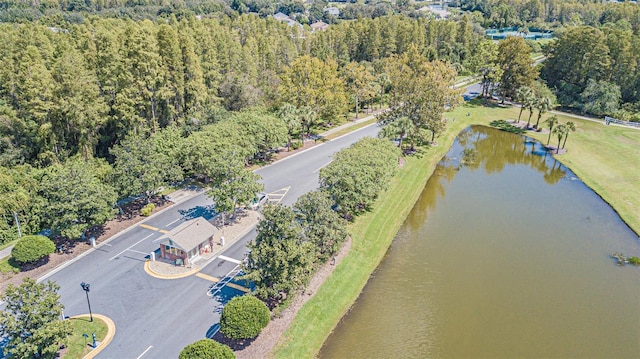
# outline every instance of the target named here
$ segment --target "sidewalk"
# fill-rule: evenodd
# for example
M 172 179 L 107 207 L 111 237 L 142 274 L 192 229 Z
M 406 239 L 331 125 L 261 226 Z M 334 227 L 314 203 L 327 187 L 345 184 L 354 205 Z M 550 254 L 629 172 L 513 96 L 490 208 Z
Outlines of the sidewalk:
M 0 251 L 0 259 L 3 259 L 11 255 L 12 250 L 14 246 L 15 245 L 12 245 L 8 247 L 1 250 Z

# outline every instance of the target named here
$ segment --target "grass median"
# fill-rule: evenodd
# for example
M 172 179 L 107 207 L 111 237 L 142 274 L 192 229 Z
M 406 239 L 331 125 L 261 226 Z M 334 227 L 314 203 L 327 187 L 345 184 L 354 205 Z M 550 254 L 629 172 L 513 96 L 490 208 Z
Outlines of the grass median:
M 314 296 L 300 310 L 289 328 L 280 339 L 271 355 L 277 358 L 309 358 L 316 355 L 326 338 L 357 298 L 371 275 L 382 259 L 395 235 L 408 215 L 440 159 L 446 154 L 458 133 L 469 125 L 476 124 L 488 125 L 493 120 L 507 120 L 517 118 L 519 109 L 499 106 L 483 106 L 478 102 L 464 104 L 446 115 L 449 120 L 448 129 L 438 139 L 439 145 L 425 149 L 420 155 L 407 158 L 406 163 L 396 176 L 391 186 L 377 201 L 373 210 L 359 218 L 348 227 L 353 241 L 352 249 Z M 636 233 L 640 233 L 640 220 L 635 214 L 640 213 L 640 191 L 638 170 L 640 166 L 640 130 L 614 127 L 567 117 L 559 116 L 561 122 L 573 121 L 578 129 L 569 136 L 567 143 L 568 153 L 557 158 L 568 166 L 588 185 L 613 206 Z M 527 133 L 545 143 L 548 135 L 540 133 Z M 525 111 L 523 117 L 529 116 Z
M 72 329 L 72 333 L 69 337 L 68 350 L 64 355 L 63 358 L 68 359 L 82 358 L 89 353 L 93 348 L 89 346 L 93 343 L 92 334 L 95 333 L 98 342 L 104 340 L 108 330 L 107 324 L 103 320 L 94 317 L 94 321 L 92 323 L 88 317 L 69 318 Z M 82 335 L 86 333 L 86 337 Z

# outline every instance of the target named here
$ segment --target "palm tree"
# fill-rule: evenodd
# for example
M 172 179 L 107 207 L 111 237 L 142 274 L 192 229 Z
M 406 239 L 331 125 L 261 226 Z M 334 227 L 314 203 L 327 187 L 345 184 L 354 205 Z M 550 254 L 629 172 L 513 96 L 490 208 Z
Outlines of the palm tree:
M 519 124 L 521 117 L 522 113 L 528 103 L 530 98 L 534 95 L 532 89 L 526 86 L 523 86 L 519 88 L 518 89 L 515 96 L 516 100 L 521 103 L 520 111 L 519 116 L 517 121 Z
M 411 142 L 413 147 L 413 136 L 411 136 L 412 131 L 414 127 L 413 123 L 408 117 L 404 116 L 389 123 L 382 128 L 380 133 L 380 137 L 388 138 L 393 140 L 398 139 L 398 147 L 402 149 L 403 139 L 408 138 Z
M 537 108 L 539 111 L 536 124 L 533 127 L 537 129 L 539 125 L 540 120 L 543 114 L 550 110 L 553 106 L 553 104 L 552 99 L 546 96 L 545 96 L 541 98 L 540 97 L 538 102 L 537 103 Z
M 547 119 L 545 122 L 549 127 L 549 133 L 548 140 L 546 145 L 549 145 L 551 134 L 553 130 L 554 126 L 558 124 L 558 120 L 557 116 L 554 115 Z
M 304 142 L 304 135 L 310 135 L 312 125 L 314 125 L 317 118 L 317 113 L 314 109 L 309 106 L 305 106 L 299 109 L 299 115 L 301 119 L 301 123 L 304 130 L 301 137 Z
M 385 72 L 383 72 L 378 75 L 378 84 L 380 87 L 379 110 L 380 109 L 382 108 L 382 103 L 385 96 L 384 96 L 386 92 L 387 87 L 390 83 L 390 79 L 389 75 Z
M 285 123 L 288 131 L 287 151 L 291 151 L 292 140 L 293 134 L 300 129 L 300 125 L 301 126 L 298 114 L 298 109 L 293 105 L 289 103 L 285 103 L 279 110 L 279 115 Z
M 568 122 L 565 124 L 566 128 L 566 132 L 562 146 L 563 150 L 564 149 L 569 133 L 572 132 L 576 131 L 576 128 L 574 123 L 572 122 Z
M 568 129 L 566 125 L 564 124 L 560 124 L 562 125 L 559 125 L 553 129 L 553 133 L 557 135 L 558 141 L 558 145 L 556 149 L 556 154 L 560 153 L 559 152 L 560 147 L 560 143 L 563 137 L 568 133 Z
M 522 104 L 526 106 L 528 111 L 530 112 L 526 128 L 528 129 L 530 127 L 531 119 L 533 112 L 537 105 L 539 101 L 539 100 L 536 94 L 532 92 L 531 96 L 527 98 L 526 102 Z

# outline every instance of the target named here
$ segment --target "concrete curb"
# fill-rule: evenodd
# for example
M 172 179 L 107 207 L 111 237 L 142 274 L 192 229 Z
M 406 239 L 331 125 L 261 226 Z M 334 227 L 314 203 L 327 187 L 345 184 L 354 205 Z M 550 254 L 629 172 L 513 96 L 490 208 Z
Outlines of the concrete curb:
M 83 359 L 91 359 L 98 355 L 102 351 L 108 346 L 113 339 L 116 332 L 116 328 L 115 324 L 112 319 L 106 316 L 99 314 L 93 313 L 93 317 L 102 320 L 106 324 L 108 329 L 107 333 L 104 338 L 96 348 L 83 357 Z M 70 317 L 69 319 L 84 318 L 90 317 L 89 313 Z
M 150 260 L 146 260 L 144 265 L 144 269 L 147 274 L 153 277 L 160 279 L 178 279 L 187 277 L 195 274 L 199 272 L 202 268 L 195 266 L 189 271 L 183 273 L 172 275 L 168 275 L 156 272 L 150 266 Z
M 177 205 L 187 201 L 203 193 L 207 193 L 205 189 L 204 191 L 194 193 L 179 200 L 146 218 L 141 221 L 134 224 L 117 233 L 111 237 L 86 251 L 68 261 L 61 264 L 37 279 L 37 282 L 41 282 L 65 268 L 98 249 L 102 247 L 110 242 L 134 229 L 135 227 L 148 221 L 166 211 Z

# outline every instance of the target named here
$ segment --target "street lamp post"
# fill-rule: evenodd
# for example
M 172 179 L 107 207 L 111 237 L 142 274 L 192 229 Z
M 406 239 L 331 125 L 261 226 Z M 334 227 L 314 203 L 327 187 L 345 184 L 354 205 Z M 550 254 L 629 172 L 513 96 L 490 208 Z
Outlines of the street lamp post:
M 83 290 L 85 291 L 87 299 L 89 311 L 90 313 L 90 321 L 93 322 L 93 320 L 91 308 L 88 294 L 90 290 L 90 284 L 88 283 L 83 282 L 80 284 Z

